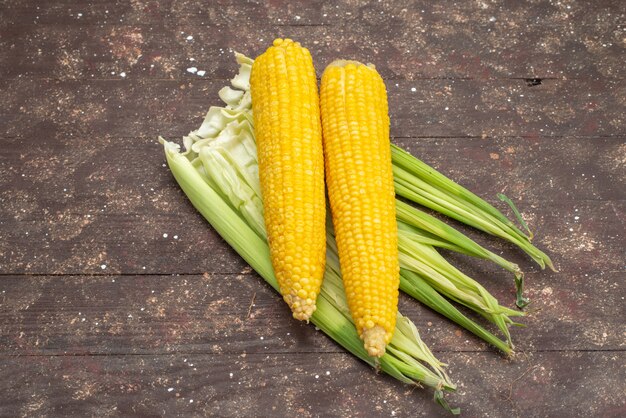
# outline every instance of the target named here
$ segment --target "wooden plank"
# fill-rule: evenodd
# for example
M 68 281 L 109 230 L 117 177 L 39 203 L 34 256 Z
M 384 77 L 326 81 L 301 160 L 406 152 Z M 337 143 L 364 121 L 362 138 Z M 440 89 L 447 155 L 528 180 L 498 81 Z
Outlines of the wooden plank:
M 248 268 L 239 275 L 210 274 L 194 276 L 167 275 L 121 276 L 58 276 L 54 277 L 6 276 L 0 278 L 0 298 L 2 305 L 1 339 L 5 342 L 0 350 L 2 354 L 41 355 L 77 354 L 154 354 L 174 352 L 223 354 L 258 353 L 336 352 L 341 350 L 312 327 L 294 320 L 278 295 Z
M 2 416 L 37 415 L 90 416 L 173 416 L 186 415 L 250 416 L 259 414 L 313 416 L 413 416 L 418 412 L 426 416 L 450 416 L 432 401 L 432 391 L 413 388 L 376 373 L 347 354 L 329 353 L 304 353 L 296 355 L 274 354 L 220 355 L 104 356 L 4 357 L 0 360 L 0 370 L 5 378 L 0 383 L 0 393 L 5 401 L 0 406 Z M 452 353 L 445 356 L 455 380 L 460 382 L 459 392 L 448 397 L 452 404 L 460 406 L 465 416 L 483 416 L 487 410 L 492 416 L 508 416 L 585 417 L 589 416 L 620 417 L 626 412 L 623 395 L 626 357 L 623 352 L 553 352 L 532 355 L 509 362 L 489 353 Z
M 341 0 L 331 3 L 321 0 L 303 0 L 262 2 L 256 0 L 241 2 L 234 0 L 222 0 L 217 4 L 208 4 L 186 1 L 165 0 L 130 3 L 118 0 L 102 0 L 96 3 L 86 0 L 58 0 L 44 8 L 35 0 L 5 0 L 0 7 L 3 12 L 10 13 L 14 21 L 26 22 L 37 20 L 39 24 L 61 23 L 67 25 L 98 24 L 106 20 L 113 24 L 121 19 L 128 24 L 155 23 L 166 23 L 181 20 L 202 20 L 212 24 L 229 23 L 244 23 L 252 25 L 262 22 L 279 25 L 335 25 L 339 22 L 357 22 L 361 25 L 380 23 L 391 17 L 397 19 L 433 19 L 427 23 L 452 22 L 462 24 L 470 22 L 475 24 L 501 22 L 508 22 L 513 27 L 517 19 L 522 19 L 517 12 L 524 12 L 527 24 L 557 24 L 570 19 L 591 22 L 599 16 L 622 12 L 619 2 L 614 0 L 597 0 L 593 10 L 586 9 L 581 1 L 574 1 L 567 5 L 544 3 L 536 3 L 532 7 L 514 0 L 505 0 L 496 5 L 446 2 L 439 4 L 401 0 L 392 3 L 372 4 L 355 4 L 349 1 Z M 251 21 L 250 16 L 257 16 L 257 21 Z M 492 16 L 497 19 L 489 21 Z
M 0 276 L 0 355 L 88 355 L 187 353 L 221 354 L 258 353 L 341 352 L 340 348 L 312 326 L 293 320 L 281 298 L 259 277 L 248 269 L 237 275 L 213 274 L 198 275 L 16 276 Z M 528 310 L 529 316 L 520 320 L 528 327 L 511 330 L 514 341 L 520 353 L 569 350 L 624 350 L 626 327 L 624 323 L 626 288 L 620 272 L 592 274 L 529 274 L 527 291 L 533 302 Z M 481 341 L 408 297 L 402 296 L 399 310 L 414 320 L 428 346 L 437 352 L 480 351 L 496 352 Z M 513 278 L 504 273 L 475 275 L 505 305 L 513 307 L 514 299 Z
M 352 1 L 177 1 L 63 0 L 52 2 L 7 0 L 0 3 L 0 89 L 5 93 L 0 115 L 0 359 L 0 416 L 221 415 L 389 416 L 446 415 L 431 399 L 433 392 L 413 389 L 373 372 L 311 326 L 293 321 L 279 297 L 239 259 L 186 201 L 167 170 L 154 138 L 159 133 L 175 139 L 195 128 L 235 70 L 230 50 L 256 55 L 277 35 L 306 41 L 319 69 L 342 55 L 375 63 L 387 81 L 391 103 L 393 140 L 482 195 L 503 191 L 514 199 L 561 271 L 541 272 L 512 247 L 477 233 L 470 234 L 527 270 L 527 292 L 533 301 L 524 328 L 512 330 L 519 356 L 507 361 L 476 339 L 407 297 L 400 298 L 400 310 L 415 320 L 424 339 L 461 385 L 450 401 L 472 416 L 625 416 L 625 297 L 623 236 L 626 230 L 624 118 L 623 3 L 615 0 L 555 2 L 376 2 L 357 4 Z M 479 280 L 503 303 L 513 306 L 512 278 L 490 264 L 446 253 L 453 263 Z M 204 77 L 186 71 L 191 65 L 206 72 Z
M 204 221 L 187 201 L 168 171 L 160 148 L 152 138 L 77 137 L 47 136 L 43 132 L 30 139 L 8 138 L 0 152 L 0 196 L 5 203 L 0 208 L 0 268 L 3 273 L 52 274 L 112 273 L 141 274 L 201 273 L 205 272 L 238 273 L 245 265 Z M 624 177 L 622 138 L 566 139 L 540 138 L 533 140 L 462 138 L 435 139 L 398 140 L 403 146 L 506 211 L 506 207 L 494 197 L 497 192 L 505 192 L 515 201 L 537 235 L 537 245 L 550 253 L 562 271 L 579 274 L 621 270 L 623 232 L 625 228 L 625 200 L 619 179 Z M 535 271 L 532 262 L 509 245 L 463 228 L 479 241 L 519 263 L 525 271 Z
M 482 137 L 521 136 L 535 141 L 537 137 L 606 136 L 625 136 L 623 92 L 626 86 L 623 82 L 607 80 L 549 80 L 538 86 L 530 86 L 523 80 L 440 80 L 388 81 L 391 123 L 391 135 L 395 137 L 449 137 L 472 136 Z M 0 87 L 5 93 L 5 103 L 0 112 L 0 131 L 3 136 L 64 136 L 68 142 L 72 136 L 127 137 L 162 135 L 177 138 L 198 127 L 209 106 L 222 104 L 216 92 L 230 82 L 226 80 L 89 80 L 42 80 L 20 79 L 0 81 Z M 229 57 L 230 76 L 236 71 L 233 60 Z
M 51 7 L 39 7 L 37 2 L 22 3 L 15 1 L 4 8 L 1 29 L 0 77 L 117 78 L 122 71 L 129 77 L 181 78 L 190 75 L 185 72 L 191 58 L 195 59 L 193 65 L 206 71 L 209 77 L 229 77 L 230 66 L 223 52 L 232 49 L 256 56 L 276 37 L 289 37 L 303 41 L 319 63 L 319 69 L 340 56 L 374 62 L 386 79 L 445 78 L 535 78 L 622 79 L 625 75 L 621 58 L 623 47 L 619 29 L 624 13 L 618 1 L 603 1 L 590 8 L 583 2 L 554 5 L 542 4 L 533 6 L 509 0 L 506 5 L 491 5 L 471 2 L 439 4 L 404 2 L 381 2 L 354 7 L 353 2 L 302 4 L 281 1 L 265 3 L 220 2 L 217 6 L 191 2 L 131 2 L 107 1 L 94 4 L 61 2 Z
M 105 212 L 116 207 L 130 209 L 131 202 L 108 201 L 98 197 L 90 201 L 106 202 L 94 209 L 91 202 L 81 203 L 77 206 L 46 207 L 44 202 L 33 201 L 27 194 L 18 193 L 14 200 L 5 205 L 7 210 L 18 208 L 20 204 L 30 204 L 23 210 L 31 213 L 3 214 L 1 219 L 0 266 L 4 273 L 15 274 L 119 274 L 133 274 L 152 273 L 156 274 L 217 272 L 237 274 L 245 265 L 239 258 L 175 188 L 172 184 L 167 191 L 161 192 L 168 201 L 174 213 L 110 214 Z M 534 242 L 548 253 L 561 271 L 575 274 L 583 272 L 617 271 L 622 268 L 624 219 L 624 203 L 589 201 L 579 202 L 548 203 L 541 209 L 525 209 L 523 213 L 532 218 L 533 229 L 539 234 Z M 459 226 L 461 230 L 480 243 L 520 265 L 527 272 L 537 271 L 535 265 L 517 248 L 481 233 Z M 581 222 L 574 219 L 581 212 Z M 494 271 L 490 265 L 487 271 Z
M 603 353 L 597 352 L 566 352 L 535 354 L 524 360 L 520 358 L 508 364 L 488 355 L 477 357 L 470 353 L 459 354 L 459 359 L 451 358 L 450 372 L 458 376 L 463 383 L 462 396 L 471 403 L 463 410 L 470 416 L 482 416 L 488 410 L 492 416 L 511 416 L 522 417 L 527 416 L 560 417 L 564 415 L 579 417 L 597 416 L 602 417 L 618 417 L 623 415 L 626 409 L 623 397 L 615 395 L 624 391 L 623 377 L 626 370 L 623 366 L 625 359 L 624 352 Z M 614 380 L 616 386 L 607 390 L 611 395 L 607 397 L 592 387 Z M 605 365 L 609 367 L 601 372 L 592 370 Z

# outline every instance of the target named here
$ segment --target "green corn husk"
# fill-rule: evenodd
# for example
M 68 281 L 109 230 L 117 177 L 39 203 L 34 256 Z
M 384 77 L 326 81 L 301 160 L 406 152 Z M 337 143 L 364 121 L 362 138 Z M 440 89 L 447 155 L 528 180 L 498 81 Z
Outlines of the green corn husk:
M 396 200 L 396 210 L 398 221 L 413 227 L 408 230 L 412 233 L 412 239 L 418 240 L 423 243 L 436 247 L 443 248 L 474 257 L 486 259 L 491 261 L 514 274 L 515 278 L 517 299 L 517 306 L 521 308 L 528 304 L 528 300 L 523 296 L 524 282 L 524 274 L 517 264 L 513 263 L 490 251 L 481 246 L 463 234 L 436 218 L 407 204 L 400 200 Z
M 509 204 L 520 222 L 528 231 L 528 236 L 519 230 L 515 225 L 498 210 L 482 199 L 445 176 L 399 147 L 392 145 L 392 156 L 394 177 L 397 194 L 416 203 L 423 205 L 473 227 L 506 240 L 516 245 L 524 251 L 544 269 L 546 265 L 554 271 L 554 266 L 550 258 L 531 243 L 532 234 L 512 202 L 505 196 L 499 193 L 499 198 Z
M 239 91 L 226 87 L 220 91 L 220 96 L 227 104 L 226 108 L 212 107 L 200 128 L 182 139 L 187 150 L 181 154 L 178 146 L 159 138 L 164 147 L 168 164 L 177 181 L 192 203 L 232 247 L 278 292 L 278 285 L 272 269 L 264 224 L 252 123 L 248 91 Z M 455 387 L 443 369 L 445 365 L 437 360 L 422 341 L 416 328 L 410 320 L 399 313 L 395 332 L 385 355 L 378 360 L 368 356 L 351 320 L 340 274 L 338 257 L 329 250 L 324 280 L 317 302 L 317 308 L 311 319 L 316 326 L 349 351 L 367 363 L 384 371 L 402 382 L 433 387 L 435 391 L 435 400 L 449 411 L 457 414 L 459 409 L 451 409 L 443 397 L 442 391 L 454 391 Z M 246 88 L 251 60 L 241 55 L 237 55 L 241 73 L 233 80 L 233 87 Z
M 477 282 L 461 272 L 449 263 L 432 247 L 421 243 L 404 234 L 399 232 L 400 267 L 418 274 L 423 278 L 438 292 L 450 299 L 459 303 L 478 313 L 497 326 L 505 336 L 509 346 L 514 348 L 508 327 L 512 325 L 522 325 L 512 321 L 509 317 L 524 316 L 523 312 L 517 311 L 501 306 L 495 298 L 483 287 Z M 399 228 L 405 228 L 400 222 Z
M 435 400 L 451 412 L 459 414 L 459 409 L 451 409 L 443 398 L 442 391 L 453 391 L 457 388 L 450 380 L 443 369 L 445 365 L 437 360 L 427 346 L 423 343 L 415 326 L 409 319 L 398 313 L 396 329 L 386 352 L 380 359 L 369 357 L 363 346 L 350 317 L 341 279 L 337 272 L 339 259 L 336 264 L 331 262 L 327 268 L 321 291 L 317 301 L 317 308 L 311 319 L 316 326 L 357 357 L 369 364 L 380 369 L 403 382 L 411 384 L 423 384 L 435 389 Z M 240 210 L 231 205 L 226 195 L 213 188 L 211 184 L 216 184 L 215 179 L 208 176 L 197 155 L 192 152 L 180 153 L 179 147 L 162 139 L 169 167 L 178 183 L 196 209 L 203 215 L 216 230 L 268 284 L 278 291 L 278 286 L 271 264 L 269 250 L 266 240 L 254 228 Z
M 246 89 L 242 91 L 226 87 L 220 91 L 220 97 L 228 104 L 225 108 L 211 107 L 201 127 L 183 138 L 188 156 L 214 189 L 221 191 L 227 199 L 260 236 L 265 237 L 256 154 L 256 146 L 252 127 L 251 104 L 247 80 L 252 60 L 238 54 L 237 59 L 241 67 L 239 75 L 233 80 L 233 86 Z M 440 282 L 430 280 L 431 286 L 438 284 L 437 290 L 450 299 L 458 301 L 474 310 L 499 326 L 512 347 L 507 327 L 513 323 L 507 316 L 518 316 L 522 314 L 499 306 L 494 298 L 476 282 L 455 269 L 433 250 L 430 245 L 435 245 L 491 260 L 512 272 L 521 273 L 516 265 L 488 251 L 446 224 L 427 214 L 398 201 L 399 234 L 408 244 L 399 247 L 405 254 L 403 267 L 407 267 L 425 277 L 438 277 Z M 429 257 L 413 254 L 419 244 L 427 244 L 432 251 Z M 449 312 L 447 305 L 441 303 L 436 310 L 453 320 L 459 316 Z M 334 248 L 334 239 L 331 225 L 328 235 L 328 246 Z M 500 348 L 503 343 L 492 343 L 498 338 L 492 335 L 486 341 Z M 481 338 L 486 334 L 478 333 Z
M 409 270 L 401 269 L 400 280 L 400 289 L 404 292 L 430 308 L 445 316 L 459 325 L 500 350 L 507 355 L 511 355 L 513 352 L 512 348 L 488 331 L 464 315 L 442 296 L 434 290 L 430 284 L 418 274 Z
M 255 143 L 252 126 L 251 105 L 248 91 L 235 90 L 226 87 L 220 91 L 220 96 L 227 104 L 226 108 L 211 107 L 201 127 L 182 139 L 188 151 L 186 155 L 198 171 L 214 189 L 220 191 L 226 199 L 261 237 L 265 237 Z M 443 278 L 437 290 L 447 297 L 465 304 L 498 325 L 502 330 L 508 342 L 512 346 L 506 326 L 514 323 L 507 317 L 521 314 L 500 307 L 495 300 L 476 282 L 456 270 L 441 257 L 416 258 L 410 251 L 415 251 L 414 245 L 427 244 L 452 249 L 468 254 L 490 259 L 511 271 L 518 271 L 517 266 L 488 251 L 437 219 L 398 201 L 399 234 L 403 235 L 410 244 L 399 248 L 406 253 L 405 262 L 409 263 L 407 267 L 425 276 L 434 273 Z M 479 331 L 479 326 L 456 310 L 451 310 L 451 305 L 440 295 L 438 304 L 426 303 L 441 314 L 448 317 L 506 353 L 512 351 L 503 342 L 486 330 Z M 433 301 L 425 292 L 415 291 L 430 285 L 430 293 L 436 293 L 431 284 L 425 283 L 414 284 L 415 276 L 408 276 L 406 287 L 411 295 L 419 300 Z M 330 249 L 328 259 L 333 261 L 337 253 L 332 225 L 329 221 L 327 240 Z M 240 75 L 249 73 L 248 68 L 252 61 L 239 54 L 237 58 L 241 66 Z M 246 89 L 247 83 L 245 77 L 238 76 L 235 80 Z M 328 264 L 339 275 L 339 264 L 337 259 L 336 265 Z
M 271 266 L 265 233 L 252 122 L 249 78 L 252 60 L 240 54 L 235 54 L 241 70 L 232 81 L 233 88 L 225 87 L 218 93 L 227 107 L 211 107 L 201 127 L 182 139 L 187 150 L 181 154 L 177 146 L 162 139 L 168 163 L 176 179 L 193 204 L 225 239 L 274 289 L 279 290 Z M 508 327 L 517 324 L 509 318 L 524 314 L 504 307 L 479 284 L 448 263 L 433 247 L 443 248 L 471 256 L 490 260 L 515 275 L 519 307 L 527 302 L 523 297 L 523 274 L 519 267 L 479 245 L 458 231 L 426 213 L 398 200 L 397 209 L 399 245 L 401 266 L 400 289 L 509 355 L 513 346 Z M 443 370 L 444 364 L 438 361 L 421 340 L 415 326 L 409 319 L 398 314 L 396 330 L 384 356 L 379 360 L 368 357 L 354 328 L 345 298 L 332 224 L 328 222 L 327 244 L 327 263 L 324 281 L 312 322 L 357 357 L 406 383 L 421 384 L 435 388 L 435 400 L 454 413 L 444 400 L 442 391 L 453 391 L 455 387 Z M 542 266 L 553 267 L 550 258 L 530 243 L 532 235 L 512 202 L 504 194 L 498 197 L 509 204 L 528 234 L 523 233 L 495 208 L 396 146 L 392 146 L 396 192 L 401 196 L 516 244 Z M 458 311 L 447 299 L 466 306 L 497 325 L 506 337 L 506 343 Z
M 401 260 L 400 290 L 417 300 L 423 303 L 430 308 L 443 315 L 490 344 L 502 351 L 507 355 L 511 355 L 513 346 L 507 327 L 502 330 L 507 338 L 507 344 L 494 335 L 460 312 L 445 298 L 434 288 L 430 280 L 424 280 L 420 275 L 409 269 L 404 268 L 407 263 L 411 268 L 411 263 L 402 260 L 402 255 Z M 336 259 L 336 264 L 338 267 L 337 249 L 332 224 L 328 221 L 327 230 L 327 241 L 329 248 L 333 250 L 328 252 L 327 261 L 331 259 L 330 253 Z M 506 315 L 504 315 L 504 324 L 520 325 L 510 321 Z M 508 310 L 505 312 L 512 312 L 514 316 L 522 316 L 523 313 Z M 484 314 L 480 307 L 472 308 L 480 314 Z M 444 288 L 441 291 L 449 296 L 451 292 Z M 492 319 L 494 323 L 500 327 L 502 323 Z M 403 233 L 400 229 L 399 236 Z M 418 238 L 416 242 L 422 242 Z M 488 315 L 486 319 L 491 319 Z

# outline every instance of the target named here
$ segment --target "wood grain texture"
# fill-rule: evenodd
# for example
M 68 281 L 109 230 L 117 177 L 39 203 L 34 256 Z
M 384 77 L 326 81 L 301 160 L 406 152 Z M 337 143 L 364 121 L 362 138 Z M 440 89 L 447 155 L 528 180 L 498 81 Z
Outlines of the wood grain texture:
M 30 355 L 62 355 L 155 354 L 172 352 L 214 354 L 261 353 L 336 352 L 342 350 L 311 326 L 293 322 L 277 294 L 256 275 L 246 270 L 237 275 L 220 274 L 186 275 L 4 276 L 0 282 L 0 337 L 5 343 L 0 348 L 0 356 L 15 353 Z M 618 272 L 590 274 L 529 274 L 528 293 L 533 302 L 528 317 L 520 320 L 528 327 L 512 329 L 512 333 L 517 349 L 522 353 L 569 350 L 621 350 L 625 348 L 624 302 L 626 290 Z M 399 309 L 417 324 L 427 344 L 434 350 L 442 352 L 464 352 L 487 351 L 498 357 L 492 349 L 410 298 L 403 296 Z M 505 274 L 480 272 L 474 265 L 472 273 L 507 306 L 514 307 L 513 279 Z M 475 317 L 495 333 L 495 328 Z
M 533 301 L 524 328 L 512 330 L 519 354 L 509 361 L 478 340 L 408 297 L 400 297 L 400 310 L 415 321 L 425 342 L 445 361 L 460 390 L 448 398 L 468 416 L 559 417 L 626 416 L 625 297 L 626 172 L 624 4 L 616 0 L 551 2 L 543 1 L 392 2 L 314 1 L 62 0 L 51 2 L 5 0 L 0 2 L 0 221 L 0 375 L 0 416 L 416 416 L 445 416 L 428 391 L 403 385 L 356 360 L 315 328 L 293 321 L 279 297 L 232 251 L 189 204 L 171 176 L 155 137 L 160 134 L 174 140 L 199 126 L 210 104 L 219 104 L 217 93 L 236 72 L 232 50 L 255 56 L 277 35 L 301 40 L 312 52 L 319 74 L 333 58 L 346 57 L 375 63 L 386 82 L 390 100 L 392 140 L 502 209 L 494 194 L 503 192 L 513 199 L 536 234 L 535 243 L 554 257 L 559 273 L 541 271 L 512 246 L 451 222 L 485 246 L 518 263 L 527 273 L 527 294 Z M 504 305 L 514 306 L 513 278 L 494 265 L 445 252 L 450 261 L 486 286 Z M 187 71 L 190 66 L 206 72 L 202 76 Z
M 123 138 L 107 135 L 83 136 L 43 135 L 35 137 L 6 139 L 7 146 L 0 150 L 0 194 L 6 203 L 0 207 L 1 222 L 0 263 L 4 272 L 15 274 L 76 274 L 87 273 L 161 274 L 239 273 L 245 265 L 188 203 L 166 168 L 161 148 L 153 138 Z M 548 250 L 563 273 L 591 274 L 622 269 L 623 241 L 626 207 L 620 180 L 624 178 L 624 138 L 540 138 L 400 138 L 396 142 L 504 210 L 506 206 L 495 198 L 496 192 L 505 192 L 515 201 L 537 235 L 536 244 Z M 534 265 L 519 251 L 500 241 L 453 223 L 479 241 L 519 263 L 525 271 L 536 271 Z
M 408 416 L 450 416 L 431 400 L 431 393 L 401 384 L 388 377 L 366 369 L 358 360 L 345 353 L 254 354 L 224 355 L 220 356 L 177 353 L 168 355 L 0 357 L 0 372 L 7 378 L 0 380 L 0 392 L 6 400 L 0 406 L 0 414 L 84 416 L 165 416 L 214 415 L 230 417 L 266 415 L 281 416 L 355 416 L 359 417 Z M 626 380 L 624 352 L 553 352 L 530 355 L 510 362 L 488 353 L 448 353 L 445 360 L 450 363 L 450 372 L 465 378 L 458 394 L 451 396 L 449 401 L 464 406 L 464 416 L 537 416 L 546 417 L 577 416 L 622 417 L 624 412 L 623 392 L 619 386 L 606 384 L 607 370 L 619 381 Z M 591 390 L 594 394 L 582 403 Z
M 6 1 L 3 14 L 20 16 L 20 20 L 7 19 L 2 22 L 2 61 L 12 65 L 2 65 L 0 74 L 13 78 L 20 76 L 66 78 L 117 78 L 122 71 L 129 77 L 179 78 L 192 76 L 185 71 L 191 64 L 207 71 L 207 77 L 231 78 L 231 70 L 224 56 L 230 49 L 257 56 L 272 39 L 279 36 L 303 40 L 317 61 L 325 65 L 338 57 L 375 62 L 384 78 L 537 78 L 622 79 L 625 74 L 622 61 L 623 43 L 620 28 L 625 12 L 619 1 L 599 1 L 591 8 L 583 1 L 561 3 L 508 1 L 493 4 L 476 2 L 374 2 L 362 3 L 350 1 L 330 2 L 321 1 L 219 2 L 212 6 L 197 1 L 145 1 L 59 2 L 52 7 L 38 7 L 39 2 Z
M 624 118 L 626 83 L 610 80 L 595 81 L 549 80 L 538 86 L 529 86 L 525 80 L 464 80 L 401 81 L 387 80 L 391 121 L 391 135 L 395 137 L 445 137 L 476 136 L 481 137 L 520 136 L 532 139 L 539 137 L 569 137 L 626 136 Z M 27 80 L 0 80 L 0 87 L 7 93 L 4 105 L 0 110 L 0 127 L 5 136 L 63 135 L 68 137 L 91 134 L 102 136 L 128 137 L 161 135 L 179 137 L 198 127 L 209 106 L 221 104 L 216 92 L 230 82 L 225 80 Z M 228 62 L 231 75 L 238 70 L 231 54 L 221 59 Z M 152 112 L 162 116 L 155 119 Z

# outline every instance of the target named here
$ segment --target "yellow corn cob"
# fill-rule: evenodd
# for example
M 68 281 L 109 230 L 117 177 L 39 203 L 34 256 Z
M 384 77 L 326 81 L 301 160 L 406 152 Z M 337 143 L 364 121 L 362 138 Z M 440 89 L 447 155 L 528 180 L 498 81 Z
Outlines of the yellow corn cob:
M 364 346 L 371 356 L 382 356 L 393 335 L 397 311 L 399 279 L 399 270 L 394 188 L 389 137 L 389 122 L 387 98 L 384 82 L 373 66 L 367 66 L 355 61 L 338 60 L 330 64 L 322 76 L 320 97 L 327 185 L 344 284 L 349 308 Z
M 271 47 L 254 61 L 251 74 L 251 90 L 255 132 L 258 150 L 259 171 L 265 219 L 273 267 L 284 299 L 292 310 L 294 318 L 307 321 L 314 311 L 324 272 L 326 247 L 325 234 L 325 215 L 324 168 L 317 82 L 311 55 L 307 49 L 289 39 L 276 39 Z

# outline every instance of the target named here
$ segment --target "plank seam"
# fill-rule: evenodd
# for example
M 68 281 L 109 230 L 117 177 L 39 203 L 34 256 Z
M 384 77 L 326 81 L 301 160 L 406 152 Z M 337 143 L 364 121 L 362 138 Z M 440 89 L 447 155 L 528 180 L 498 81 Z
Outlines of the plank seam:
M 349 351 L 337 350 L 335 351 L 298 351 L 292 352 L 284 351 L 269 351 L 253 353 L 244 351 L 236 352 L 195 352 L 191 351 L 181 352 L 177 351 L 167 352 L 143 353 L 61 353 L 39 354 L 28 353 L 22 354 L 0 354 L 0 358 L 39 357 L 129 357 L 133 356 L 140 357 L 188 356 L 202 356 L 206 355 L 215 356 L 237 356 L 245 353 L 248 356 L 287 355 L 318 354 L 316 355 L 350 355 Z M 626 353 L 626 348 L 612 348 L 610 349 L 556 349 L 516 351 L 516 354 L 567 353 Z M 490 349 L 484 350 L 430 350 L 434 353 L 487 353 L 501 356 L 500 353 Z

